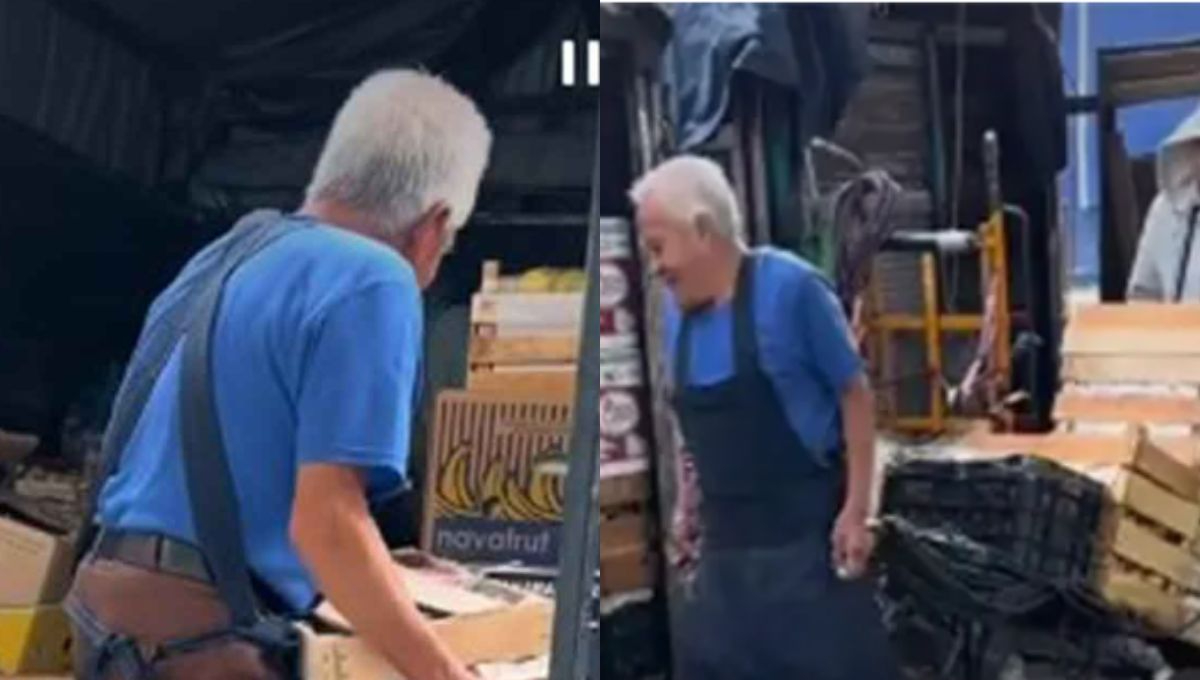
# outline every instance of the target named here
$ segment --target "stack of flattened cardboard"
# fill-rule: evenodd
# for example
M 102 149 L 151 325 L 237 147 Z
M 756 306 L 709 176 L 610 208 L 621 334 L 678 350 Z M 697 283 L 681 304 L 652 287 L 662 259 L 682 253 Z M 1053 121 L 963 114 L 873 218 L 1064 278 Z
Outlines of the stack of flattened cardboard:
M 476 575 L 470 571 L 420 553 L 397 553 L 397 564 L 416 603 L 431 619 L 436 632 L 461 661 L 471 667 L 485 680 L 547 680 L 553 604 L 550 600 Z M 401 680 L 382 658 L 354 635 L 350 626 L 338 612 L 327 605 L 317 611 L 318 625 L 304 629 L 304 679 L 309 680 Z
M 68 622 L 60 604 L 70 582 L 72 550 L 68 541 L 48 527 L 38 525 L 27 518 L 0 507 L 0 594 L 0 674 L 63 672 L 69 668 L 70 635 Z

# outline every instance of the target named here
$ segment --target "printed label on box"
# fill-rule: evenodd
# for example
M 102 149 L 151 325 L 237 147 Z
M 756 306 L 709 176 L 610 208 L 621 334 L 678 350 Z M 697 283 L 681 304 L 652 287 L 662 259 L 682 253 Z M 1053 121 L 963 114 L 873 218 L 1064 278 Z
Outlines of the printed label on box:
M 499 563 L 512 562 L 533 566 L 552 566 L 558 564 L 560 522 L 524 522 L 462 517 L 452 517 L 439 520 L 434 529 L 432 546 L 436 554 L 469 563 Z

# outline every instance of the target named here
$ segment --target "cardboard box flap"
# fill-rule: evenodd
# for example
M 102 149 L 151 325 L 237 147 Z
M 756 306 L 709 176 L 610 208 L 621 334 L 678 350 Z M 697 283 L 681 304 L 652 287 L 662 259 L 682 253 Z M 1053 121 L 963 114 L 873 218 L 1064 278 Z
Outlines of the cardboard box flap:
M 543 600 L 540 596 L 479 575 L 454 563 L 438 559 L 418 551 L 400 551 L 395 554 L 398 569 L 411 595 L 419 608 L 433 619 L 489 613 L 514 606 Z M 351 626 L 342 614 L 329 602 L 323 602 L 314 613 L 314 618 L 322 624 L 336 630 L 351 631 Z
M 535 598 L 525 603 L 484 613 L 449 617 L 432 622 L 433 629 L 459 660 L 471 667 L 487 664 L 517 663 L 536 659 L 549 653 L 551 637 L 552 609 L 546 600 Z M 310 627 L 302 627 L 305 676 L 306 680 L 358 680 L 364 678 L 379 680 L 400 680 L 385 661 L 358 638 L 338 633 L 318 633 Z
M 4 578 L 0 578 L 0 607 L 27 607 L 42 604 L 50 604 L 60 600 L 69 586 L 72 551 L 70 543 L 64 538 L 32 526 L 0 511 L 0 563 L 3 567 Z

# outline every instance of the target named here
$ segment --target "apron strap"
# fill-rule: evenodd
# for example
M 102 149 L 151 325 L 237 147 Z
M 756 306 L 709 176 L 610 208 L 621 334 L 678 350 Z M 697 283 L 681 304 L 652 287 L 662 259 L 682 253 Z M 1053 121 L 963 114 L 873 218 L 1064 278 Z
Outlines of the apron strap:
M 235 627 L 251 627 L 259 621 L 260 615 L 245 551 L 239 503 L 222 436 L 216 405 L 212 374 L 212 344 L 219 306 L 226 283 L 237 268 L 269 244 L 300 227 L 285 220 L 276 220 L 261 225 L 223 261 L 212 277 L 205 281 L 192 310 L 184 340 L 179 397 L 182 453 L 185 480 L 197 542 L 209 564 L 217 590 L 230 610 Z
M 677 391 L 686 389 L 690 382 L 691 354 L 691 340 L 693 324 L 693 315 L 685 311 L 681 317 L 680 328 L 676 342 L 673 365 L 674 385 L 673 389 Z
M 743 257 L 739 264 L 736 287 L 732 304 L 732 348 L 734 361 L 735 375 L 746 375 L 759 369 L 759 353 L 754 318 L 755 270 L 758 259 L 751 253 Z M 685 389 L 690 381 L 692 345 L 693 314 L 685 311 L 682 315 L 680 329 L 676 343 L 673 366 L 675 389 Z
M 741 259 L 737 279 L 737 285 L 733 301 L 733 350 L 737 375 L 749 375 L 759 370 L 760 366 L 755 317 L 755 283 L 758 258 L 753 254 L 748 254 Z

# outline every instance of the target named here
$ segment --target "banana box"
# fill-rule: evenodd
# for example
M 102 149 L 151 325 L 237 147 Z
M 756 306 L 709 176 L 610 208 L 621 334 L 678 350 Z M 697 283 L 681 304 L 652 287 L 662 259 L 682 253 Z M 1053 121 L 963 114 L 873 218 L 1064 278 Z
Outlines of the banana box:
M 70 670 L 70 626 L 66 615 L 60 606 L 41 606 L 29 608 L 12 608 L 0 609 L 0 675 L 39 673 L 61 673 Z
M 518 564 L 537 567 L 558 566 L 559 534 L 564 504 L 564 477 L 561 473 L 571 425 L 572 400 L 568 397 L 514 397 L 502 394 L 449 390 L 439 394 L 428 456 L 424 515 L 423 548 L 434 555 L 474 564 Z

